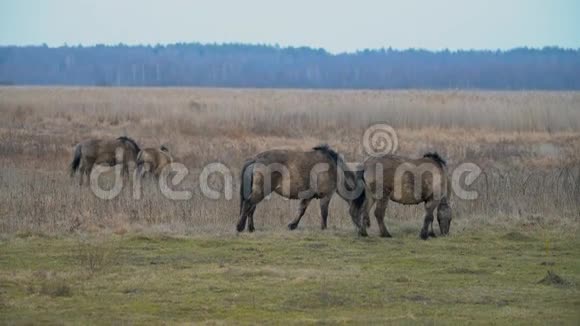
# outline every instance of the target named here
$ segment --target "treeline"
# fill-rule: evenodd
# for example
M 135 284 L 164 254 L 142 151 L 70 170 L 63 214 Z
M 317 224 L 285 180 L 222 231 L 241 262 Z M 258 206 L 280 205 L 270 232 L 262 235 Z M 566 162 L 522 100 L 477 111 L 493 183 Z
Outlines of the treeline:
M 204 44 L 193 43 L 162 46 L 127 46 L 122 44 L 114 46 L 66 46 L 54 48 L 43 46 L 29 46 L 25 47 L 5 46 L 0 47 L 0 83 L 7 85 L 84 85 L 111 86 L 183 86 L 337 88 L 401 89 L 412 88 L 445 89 L 492 89 L 509 90 L 530 89 L 565 90 L 580 89 L 580 49 L 574 50 L 551 47 L 540 49 L 519 48 L 507 51 L 441 51 L 380 49 L 338 54 L 331 54 L 322 49 L 236 44 Z

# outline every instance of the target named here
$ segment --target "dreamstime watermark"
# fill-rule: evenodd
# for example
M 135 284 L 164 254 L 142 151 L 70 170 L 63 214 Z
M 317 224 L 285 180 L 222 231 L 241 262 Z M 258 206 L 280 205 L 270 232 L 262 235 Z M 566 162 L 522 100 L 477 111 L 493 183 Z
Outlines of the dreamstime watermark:
M 364 133 L 362 139 L 362 143 L 365 153 L 370 156 L 379 157 L 389 154 L 394 154 L 398 148 L 398 136 L 394 128 L 387 124 L 374 124 L 367 128 Z
M 477 179 L 482 173 L 482 169 L 477 165 L 473 163 L 468 162 L 464 162 L 457 166 L 453 171 L 451 175 L 451 188 L 455 193 L 457 197 L 463 200 L 475 200 L 479 197 L 479 193 L 473 190 L 465 189 L 464 185 L 468 186 L 468 187 L 475 183 Z M 463 182 L 460 181 L 463 179 Z
M 474 200 L 478 198 L 478 192 L 469 189 L 482 173 L 482 169 L 474 163 L 461 163 L 450 172 L 444 163 L 426 157 L 420 160 L 410 159 L 399 164 L 397 160 L 389 161 L 387 154 L 394 154 L 398 148 L 398 138 L 395 129 L 386 124 L 377 124 L 369 127 L 363 134 L 362 143 L 365 153 L 377 160 L 375 166 L 365 166 L 360 163 L 346 163 L 340 155 L 335 162 L 323 160 L 312 165 L 309 171 L 303 171 L 295 166 L 287 166 L 278 162 L 267 164 L 256 162 L 244 166 L 240 174 L 234 172 L 230 167 L 220 162 L 210 163 L 203 167 L 197 177 L 197 181 L 189 185 L 199 186 L 200 194 L 205 198 L 213 200 L 232 200 L 235 187 L 234 180 L 241 180 L 240 189 L 243 198 L 249 198 L 255 191 L 263 198 L 275 191 L 285 197 L 312 198 L 319 196 L 329 184 L 334 186 L 339 196 L 346 200 L 356 200 L 365 190 L 364 172 L 374 176 L 373 184 L 375 188 L 374 198 L 380 199 L 386 184 L 393 192 L 394 199 L 412 195 L 419 201 L 424 195 L 426 185 L 434 197 L 450 196 L 449 190 L 453 191 L 457 198 L 464 200 Z M 90 189 L 99 199 L 110 200 L 120 195 L 127 179 L 123 175 L 123 165 L 108 167 L 96 165 L 90 173 Z M 186 166 L 180 163 L 171 163 L 163 168 L 161 172 L 156 178 L 156 182 L 162 195 L 171 200 L 181 201 L 193 199 L 194 189 L 176 189 L 182 186 L 190 171 Z M 143 177 L 148 172 L 136 167 L 132 175 L 132 198 L 139 201 L 142 197 Z M 110 173 L 112 168 L 114 177 L 113 185 L 105 189 L 99 181 L 103 174 Z M 215 178 L 222 180 L 220 188 L 215 186 Z M 292 175 L 290 171 L 304 173 L 309 175 Z

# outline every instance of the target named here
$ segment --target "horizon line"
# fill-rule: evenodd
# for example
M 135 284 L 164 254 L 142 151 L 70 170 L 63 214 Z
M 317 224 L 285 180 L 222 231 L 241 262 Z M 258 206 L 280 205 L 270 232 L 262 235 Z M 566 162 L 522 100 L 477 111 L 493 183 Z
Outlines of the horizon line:
M 538 50 L 552 49 L 572 51 L 580 51 L 580 46 L 576 48 L 560 46 L 561 45 L 545 45 L 540 47 L 528 46 L 524 45 L 507 48 L 445 48 L 433 49 L 417 47 L 401 48 L 394 48 L 390 46 L 377 48 L 364 48 L 351 51 L 345 51 L 333 52 L 323 47 L 319 47 L 306 45 L 282 45 L 278 43 L 256 43 L 234 42 L 199 42 L 195 41 L 187 42 L 178 42 L 158 43 L 154 44 L 150 43 L 96 43 L 87 44 L 80 43 L 72 45 L 65 42 L 59 45 L 48 45 L 47 43 L 33 44 L 24 44 L 20 45 L 14 44 L 0 44 L 0 48 L 5 48 L 9 47 L 22 48 L 41 47 L 53 49 L 66 48 L 116 47 L 122 46 L 131 47 L 149 47 L 153 48 L 160 47 L 167 47 L 181 45 L 221 46 L 229 46 L 233 45 L 242 46 L 266 47 L 283 50 L 292 49 L 308 49 L 318 51 L 323 51 L 328 54 L 335 55 L 350 54 L 354 54 L 368 51 L 372 52 L 385 51 L 394 51 L 398 52 L 413 51 L 420 51 L 437 53 L 442 52 L 449 52 L 453 53 L 462 52 L 507 52 L 524 49 L 540 51 Z

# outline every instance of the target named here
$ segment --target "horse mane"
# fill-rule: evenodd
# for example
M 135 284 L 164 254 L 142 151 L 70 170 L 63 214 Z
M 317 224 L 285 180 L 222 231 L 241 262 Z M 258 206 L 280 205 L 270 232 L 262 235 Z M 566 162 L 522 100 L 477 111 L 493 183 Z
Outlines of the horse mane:
M 343 160 L 342 156 L 340 155 L 327 144 L 322 144 L 317 146 L 313 147 L 313 150 L 323 153 L 328 157 L 335 162 L 335 164 L 343 170 L 345 176 L 350 175 L 354 176 L 354 182 L 355 184 L 352 189 L 348 189 L 351 188 L 346 182 L 346 186 L 349 191 L 355 190 L 358 185 L 359 179 L 358 173 L 361 171 L 351 171 Z M 365 201 L 366 200 L 364 186 L 361 192 L 358 197 L 353 200 L 353 204 L 358 208 L 361 208 Z M 360 177 L 362 181 L 364 181 L 364 177 L 361 173 Z
M 322 152 L 323 153 L 336 163 L 338 164 L 339 160 L 341 160 L 341 159 L 338 153 L 331 148 L 328 144 L 322 144 L 317 146 L 313 147 L 313 150 Z
M 128 143 L 132 146 L 133 146 L 137 153 L 140 152 L 140 148 L 134 140 L 130 138 L 125 136 L 121 136 L 116 139 L 122 142 L 127 143 Z
M 429 152 L 425 154 L 422 157 L 431 159 L 434 161 L 441 167 L 445 167 L 447 163 L 446 162 L 437 152 Z

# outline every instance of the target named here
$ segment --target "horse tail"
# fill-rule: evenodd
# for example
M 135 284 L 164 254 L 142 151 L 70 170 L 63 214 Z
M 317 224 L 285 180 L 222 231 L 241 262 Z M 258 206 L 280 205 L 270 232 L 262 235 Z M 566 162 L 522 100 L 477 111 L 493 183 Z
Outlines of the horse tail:
M 82 157 L 81 148 L 81 144 L 78 144 L 75 149 L 75 151 L 73 155 L 73 159 L 70 165 L 70 173 L 71 177 L 73 176 L 78 169 L 80 165 L 81 155 Z
M 240 214 L 242 213 L 243 205 L 244 201 L 249 194 L 245 194 L 245 190 L 248 186 L 249 188 L 251 193 L 251 189 L 253 181 L 253 173 L 249 173 L 249 175 L 247 175 L 246 170 L 252 167 L 250 166 L 256 162 L 252 158 L 251 160 L 247 160 L 244 164 L 241 171 L 240 182 Z

